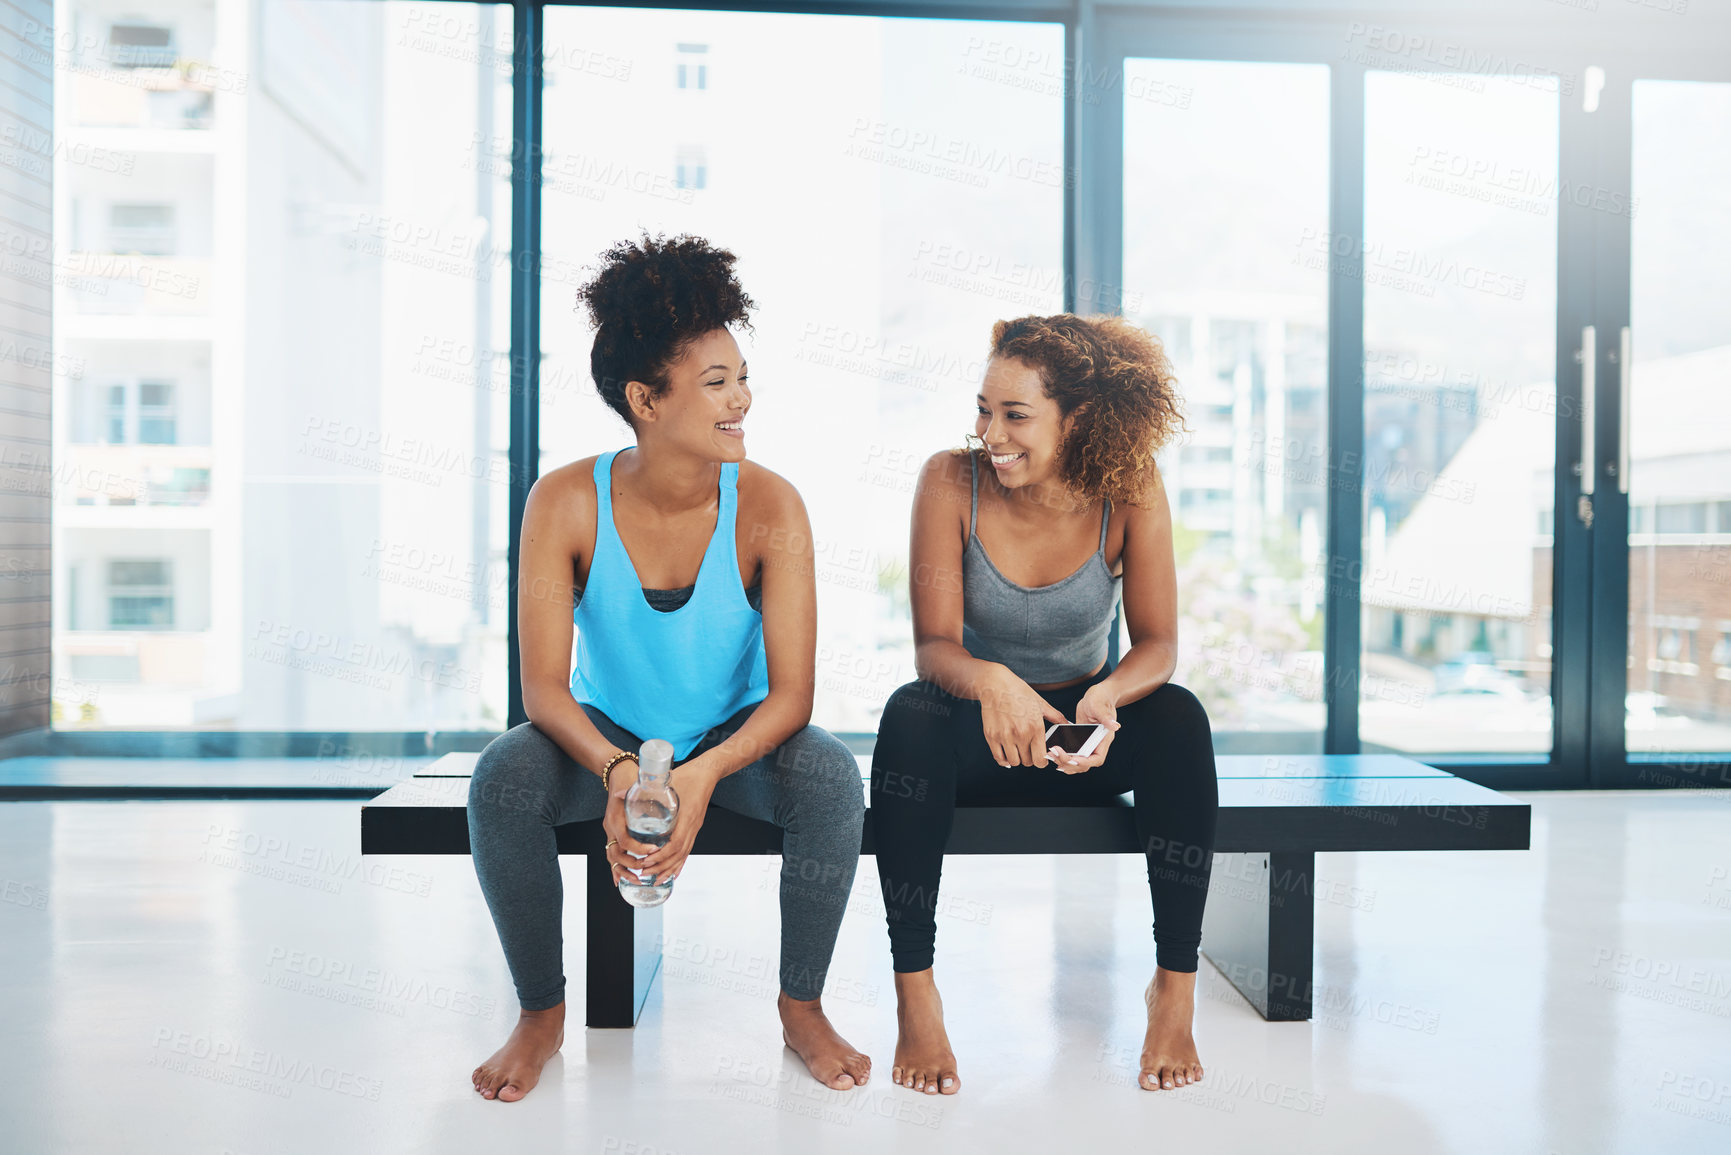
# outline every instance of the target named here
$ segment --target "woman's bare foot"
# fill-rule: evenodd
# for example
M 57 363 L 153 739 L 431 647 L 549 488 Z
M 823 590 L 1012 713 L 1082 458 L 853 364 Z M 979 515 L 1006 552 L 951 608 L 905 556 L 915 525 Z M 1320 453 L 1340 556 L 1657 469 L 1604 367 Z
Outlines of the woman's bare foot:
M 805 1001 L 792 999 L 783 991 L 778 996 L 777 1004 L 784 1030 L 784 1042 L 799 1055 L 814 1078 L 831 1089 L 843 1090 L 865 1085 L 869 1078 L 871 1063 L 869 1057 L 859 1052 L 839 1036 L 821 1009 L 821 999 Z
M 1200 1081 L 1204 1073 L 1192 1035 L 1196 974 L 1170 971 L 1160 968 L 1145 992 L 1148 1022 L 1140 1063 L 1139 1086 L 1150 1090 L 1169 1089 Z
M 566 1003 L 562 1002 L 552 1008 L 539 1011 L 524 1010 L 506 1043 L 471 1074 L 475 1089 L 484 1097 L 510 1102 L 521 1099 L 538 1084 L 543 1067 L 562 1045 Z
M 941 999 L 930 968 L 922 972 L 896 973 L 898 1036 L 892 1079 L 896 1084 L 929 1094 L 955 1094 L 959 1089 L 956 1062 L 944 1025 Z

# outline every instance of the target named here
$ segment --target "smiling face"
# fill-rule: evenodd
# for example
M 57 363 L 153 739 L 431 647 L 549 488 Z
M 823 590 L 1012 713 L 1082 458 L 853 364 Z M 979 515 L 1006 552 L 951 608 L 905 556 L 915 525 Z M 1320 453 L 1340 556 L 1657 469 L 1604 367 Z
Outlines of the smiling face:
M 1071 421 L 1061 416 L 1058 402 L 1047 396 L 1039 373 L 1029 364 L 1013 358 L 993 358 L 987 365 L 978 398 L 975 432 L 988 449 L 998 480 L 1008 489 L 1043 483 L 1056 477 L 1057 451 Z
M 656 397 L 646 383 L 631 381 L 625 388 L 639 438 L 653 436 L 698 457 L 721 462 L 745 460 L 743 420 L 752 400 L 745 361 L 735 339 L 726 328 L 717 328 L 693 341 L 666 369 L 667 389 Z

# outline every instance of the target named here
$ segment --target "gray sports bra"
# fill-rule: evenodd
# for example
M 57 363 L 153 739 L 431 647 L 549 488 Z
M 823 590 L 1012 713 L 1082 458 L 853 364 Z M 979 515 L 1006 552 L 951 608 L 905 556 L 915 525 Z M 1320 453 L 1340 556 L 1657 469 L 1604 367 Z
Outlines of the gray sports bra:
M 1108 633 L 1123 579 L 1112 575 L 1104 555 L 1111 505 L 1108 499 L 1103 510 L 1099 549 L 1076 570 L 1056 583 L 1029 588 L 1006 579 L 991 560 L 977 536 L 979 453 L 970 453 L 972 488 L 969 536 L 962 563 L 964 612 L 963 645 L 974 658 L 1003 663 L 1029 684 L 1055 683 L 1088 676 L 1108 657 Z

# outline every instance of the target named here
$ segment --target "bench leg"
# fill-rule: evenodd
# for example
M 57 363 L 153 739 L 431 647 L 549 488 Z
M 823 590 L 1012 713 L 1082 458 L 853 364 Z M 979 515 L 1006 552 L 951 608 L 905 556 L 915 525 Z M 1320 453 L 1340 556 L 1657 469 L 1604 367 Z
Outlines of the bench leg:
M 1268 1021 L 1302 1021 L 1311 1018 L 1314 932 L 1314 852 L 1283 852 L 1252 854 L 1218 854 L 1215 858 L 1204 922 L 1202 952 Z
M 660 968 L 661 959 L 662 907 L 634 908 L 619 896 L 611 870 L 599 846 L 587 854 L 586 1025 L 593 1028 L 632 1028 L 640 1015 Z

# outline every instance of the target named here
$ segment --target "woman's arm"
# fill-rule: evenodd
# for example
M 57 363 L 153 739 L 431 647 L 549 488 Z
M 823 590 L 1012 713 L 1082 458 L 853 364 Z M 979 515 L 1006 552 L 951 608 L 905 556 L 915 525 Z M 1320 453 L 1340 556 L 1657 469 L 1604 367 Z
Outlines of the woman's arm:
M 966 535 L 965 512 L 960 505 L 968 501 L 969 489 L 965 478 L 957 482 L 969 459 L 943 450 L 929 458 L 917 479 L 910 526 L 909 581 L 917 676 L 959 698 L 980 699 L 1000 673 L 1008 670 L 1002 664 L 973 658 L 962 643 L 964 614 L 962 564 Z
M 572 475 L 556 472 L 537 479 L 527 497 L 520 537 L 517 626 L 524 705 L 529 720 L 583 767 L 595 774 L 618 749 L 599 732 L 570 692 L 575 590 L 574 566 L 580 550 L 595 539 L 596 503 L 592 485 L 573 484 Z M 635 779 L 635 763 L 627 760 L 617 765 L 608 782 L 619 793 Z M 569 468 L 580 471 L 589 467 L 580 461 Z
M 1127 507 L 1125 541 L 1121 556 L 1123 579 L 1122 592 L 1125 621 L 1132 643 L 1113 671 L 1090 691 L 1109 696 L 1114 705 L 1136 701 L 1155 691 L 1171 677 L 1176 666 L 1178 617 L 1175 567 L 1171 517 L 1164 484 L 1157 478 L 1152 498 L 1146 507 Z
M 1103 724 L 1109 731 L 1087 758 L 1055 751 L 1054 763 L 1064 773 L 1083 773 L 1104 764 L 1115 733 L 1120 727 L 1117 716 L 1118 706 L 1146 697 L 1169 679 L 1176 664 L 1177 610 L 1175 569 L 1169 509 L 1164 488 L 1156 473 L 1156 487 L 1147 507 L 1126 506 L 1125 541 L 1121 555 L 1125 620 L 1133 643 L 1108 676 L 1086 690 L 1075 708 L 1076 721 Z

